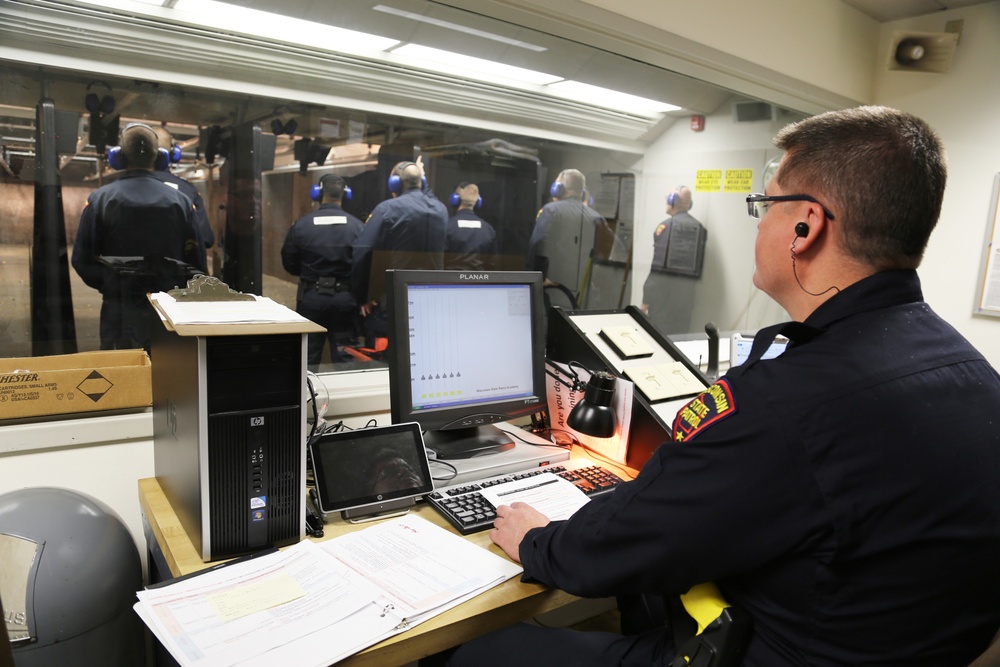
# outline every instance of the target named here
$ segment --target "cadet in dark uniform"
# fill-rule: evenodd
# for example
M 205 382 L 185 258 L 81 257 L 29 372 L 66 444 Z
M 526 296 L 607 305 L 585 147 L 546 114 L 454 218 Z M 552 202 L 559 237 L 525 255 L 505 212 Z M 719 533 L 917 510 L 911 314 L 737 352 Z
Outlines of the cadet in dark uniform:
M 970 664 L 1000 628 L 1000 442 L 1000 378 L 985 358 L 924 303 L 916 270 L 941 209 L 946 172 L 940 139 L 922 120 L 885 107 L 863 107 L 822 114 L 782 129 L 774 143 L 787 152 L 765 195 L 749 195 L 747 204 L 758 223 L 754 284 L 776 300 L 796 321 L 762 331 L 749 361 L 733 369 L 676 415 L 671 440 L 660 447 L 634 480 L 587 504 L 568 520 L 551 522 L 524 503 L 500 507 L 491 538 L 524 567 L 524 576 L 581 596 L 638 595 L 673 597 L 700 582 L 715 581 L 729 602 L 748 613 L 754 625 L 740 665 L 758 667 L 813 665 L 887 665 L 911 667 Z M 515 626 L 461 646 L 452 657 L 454 665 L 667 664 L 675 651 L 663 626 L 630 636 Z M 777 332 L 791 339 L 786 351 L 775 359 L 759 359 Z
M 374 346 L 374 339 L 389 334 L 384 305 L 385 282 L 384 273 L 385 269 L 442 269 L 444 265 L 444 250 L 448 213 L 446 208 L 427 187 L 421 159 L 416 162 L 401 162 L 394 166 L 389 179 L 389 188 L 393 196 L 375 207 L 366 222 L 363 232 L 354 244 L 354 262 L 351 275 L 352 290 L 366 319 L 365 326 L 369 346 Z
M 450 201 L 457 206 L 456 214 L 449 218 L 445 243 L 445 268 L 456 270 L 466 269 L 473 270 L 483 270 L 491 268 L 498 250 L 496 230 L 487 222 L 474 213 L 474 209 L 482 204 L 477 184 L 462 183 L 456 189 Z
M 340 350 L 338 346 L 355 343 L 360 332 L 356 301 L 350 289 L 353 244 L 364 228 L 361 221 L 341 208 L 342 199 L 351 192 L 341 176 L 326 173 L 316 187 L 316 195 L 321 203 L 318 209 L 299 218 L 289 230 L 281 251 L 282 264 L 287 272 L 300 277 L 296 303 L 297 312 L 327 329 L 327 333 L 316 333 L 308 335 L 308 367 L 315 372 L 321 362 L 325 343 L 329 340 L 331 360 L 335 363 L 350 360 L 350 356 Z
M 663 333 L 686 333 L 691 331 L 691 319 L 695 303 L 695 285 L 701 273 L 705 239 L 707 235 L 703 225 L 689 213 L 692 206 L 692 194 L 687 186 L 679 186 L 666 197 L 666 212 L 669 217 L 658 225 L 654 233 L 654 252 L 649 274 L 644 282 L 641 309 L 650 316 L 657 328 Z
M 151 307 L 145 296 L 146 291 L 166 290 L 186 283 L 185 273 L 204 272 L 206 267 L 205 253 L 194 227 L 193 203 L 177 190 L 166 186 L 153 175 L 154 166 L 169 159 L 165 151 L 160 151 L 155 133 L 148 125 L 130 122 L 120 133 L 120 146 L 109 150 L 109 161 L 113 167 L 127 169 L 118 179 L 98 189 L 91 194 L 82 213 L 72 255 L 72 265 L 86 284 L 102 293 L 103 299 L 100 318 L 101 348 L 132 347 L 149 347 Z M 115 270 L 108 264 L 111 257 L 147 258 L 141 269 Z M 176 260 L 188 266 L 179 268 L 168 260 Z M 147 277 L 149 270 L 160 275 Z
M 154 176 L 163 182 L 178 190 L 192 201 L 195 212 L 195 226 L 204 247 L 208 248 L 214 245 L 215 237 L 209 220 L 204 202 L 199 191 L 192 183 L 170 171 L 169 163 L 174 163 L 179 161 L 181 157 L 181 148 L 173 143 L 173 138 L 170 132 L 164 126 L 156 126 L 154 128 L 160 146 L 168 152 L 169 159 L 168 165 L 161 169 L 159 168 L 154 171 Z
M 581 291 L 586 288 L 584 280 L 591 261 L 598 229 L 602 229 L 609 235 L 613 234 L 603 217 L 586 203 L 586 180 L 583 173 L 575 169 L 567 169 L 560 173 L 550 189 L 553 201 L 547 204 L 539 211 L 529 243 L 526 269 L 542 271 L 547 284 L 562 284 L 578 298 Z

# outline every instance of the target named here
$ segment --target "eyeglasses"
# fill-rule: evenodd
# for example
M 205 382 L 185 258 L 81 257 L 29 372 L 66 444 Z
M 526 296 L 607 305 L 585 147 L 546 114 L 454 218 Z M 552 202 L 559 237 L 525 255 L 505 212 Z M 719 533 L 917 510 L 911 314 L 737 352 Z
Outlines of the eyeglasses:
M 764 194 L 756 193 L 748 195 L 746 199 L 748 214 L 755 219 L 760 219 L 767 213 L 770 203 L 789 201 L 806 201 L 818 204 L 821 206 L 826 217 L 831 220 L 835 219 L 834 215 L 820 202 L 811 196 L 803 194 L 775 196 L 768 196 Z

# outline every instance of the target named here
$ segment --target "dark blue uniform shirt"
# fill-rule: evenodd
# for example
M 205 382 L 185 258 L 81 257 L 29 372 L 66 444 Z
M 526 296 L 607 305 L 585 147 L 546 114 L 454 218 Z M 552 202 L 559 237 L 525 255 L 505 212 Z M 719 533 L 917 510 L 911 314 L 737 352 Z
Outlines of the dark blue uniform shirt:
M 442 269 L 448 213 L 444 205 L 430 192 L 415 188 L 378 204 L 369 217 L 360 236 L 354 246 L 354 264 L 352 268 L 352 289 L 359 304 L 367 303 L 371 298 L 380 301 L 384 298 L 384 270 L 388 268 L 407 269 Z
M 471 210 L 463 208 L 448 220 L 445 245 L 445 264 L 447 269 L 486 269 L 491 267 L 493 259 L 498 251 L 497 237 L 495 229 Z
M 984 358 L 923 302 L 916 271 L 887 271 L 862 280 L 826 301 L 804 322 L 783 329 L 792 342 L 780 357 L 737 366 L 677 414 L 672 441 L 662 444 L 635 480 L 587 504 L 571 518 L 529 532 L 519 547 L 526 576 L 586 597 L 636 593 L 675 595 L 702 581 L 716 581 L 728 601 L 750 612 L 755 626 L 743 665 L 757 667 L 792 665 L 964 665 L 984 650 L 1000 623 L 1000 377 Z
M 121 175 L 117 180 L 94 191 L 89 197 L 82 214 L 74 245 L 72 264 L 87 285 L 104 292 L 107 270 L 96 260 L 100 256 L 139 256 L 156 255 L 185 262 L 204 272 L 206 268 L 205 254 L 197 240 L 192 202 L 178 191 L 166 186 L 149 172 L 138 170 L 130 170 Z
M 282 263 L 285 270 L 307 282 L 314 282 L 321 277 L 333 277 L 343 279 L 345 283 L 349 281 L 352 263 L 352 246 L 363 230 L 363 223 L 356 217 L 347 213 L 336 203 L 329 202 L 320 205 L 318 209 L 299 218 L 291 227 L 283 244 L 281 252 Z

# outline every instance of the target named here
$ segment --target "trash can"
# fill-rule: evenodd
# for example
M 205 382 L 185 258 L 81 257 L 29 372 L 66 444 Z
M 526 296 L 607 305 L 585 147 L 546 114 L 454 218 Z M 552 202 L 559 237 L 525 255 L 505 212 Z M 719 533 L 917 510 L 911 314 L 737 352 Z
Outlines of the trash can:
M 145 664 L 145 628 L 132 608 L 143 582 L 139 552 L 128 530 L 110 507 L 92 497 L 70 490 L 54 488 L 28 488 L 0 495 L 0 592 L 17 667 L 49 667 L 53 665 L 72 665 L 80 667 L 135 667 Z

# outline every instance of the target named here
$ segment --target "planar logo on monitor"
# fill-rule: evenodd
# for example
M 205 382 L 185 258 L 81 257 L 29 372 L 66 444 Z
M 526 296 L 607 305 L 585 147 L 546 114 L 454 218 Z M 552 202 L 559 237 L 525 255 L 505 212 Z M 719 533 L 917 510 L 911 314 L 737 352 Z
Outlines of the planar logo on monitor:
M 489 280 L 489 274 L 485 274 L 481 273 L 477 274 L 465 274 L 463 273 L 459 276 L 461 280 Z

